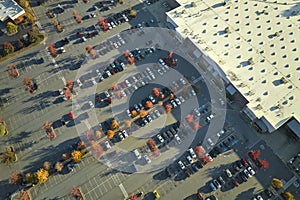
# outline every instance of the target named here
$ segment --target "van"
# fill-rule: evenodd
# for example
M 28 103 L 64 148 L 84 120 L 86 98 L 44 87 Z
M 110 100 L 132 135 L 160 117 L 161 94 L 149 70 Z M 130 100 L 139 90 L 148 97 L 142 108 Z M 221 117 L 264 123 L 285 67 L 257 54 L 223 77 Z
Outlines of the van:
M 229 169 L 226 169 L 225 171 L 227 176 L 230 178 L 232 177 L 232 175 Z

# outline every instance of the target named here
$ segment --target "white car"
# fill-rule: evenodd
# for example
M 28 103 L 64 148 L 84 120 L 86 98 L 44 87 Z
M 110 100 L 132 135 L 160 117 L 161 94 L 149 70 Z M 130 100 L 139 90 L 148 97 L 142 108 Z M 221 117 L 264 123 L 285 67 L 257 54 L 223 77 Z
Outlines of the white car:
M 207 138 L 207 140 L 210 146 L 214 146 L 214 143 L 211 138 Z
M 118 133 L 120 134 L 118 134 L 121 141 L 125 140 L 124 139 L 124 138 L 121 132 Z
M 188 151 L 190 154 L 192 158 L 196 158 L 196 154 L 194 152 L 193 148 L 189 148 Z
M 133 81 L 136 82 L 138 81 L 136 77 L 134 76 L 132 76 Z
M 93 19 L 94 17 L 95 19 L 96 15 L 95 13 L 91 13 L 90 15 Z
M 82 40 L 84 42 L 88 41 L 87 40 L 83 35 Z
M 196 94 L 194 90 L 191 90 L 191 94 L 192 96 L 196 96 Z
M 173 107 L 174 108 L 178 107 L 177 106 L 176 102 L 173 100 L 171 100 L 171 103 Z
M 178 143 L 179 144 L 181 144 L 181 140 L 179 136 L 177 135 L 179 134 L 175 134 L 174 136 L 176 140 Z
M 201 114 L 198 109 L 199 108 L 195 108 L 193 111 L 195 112 L 193 113 L 197 115 L 196 116 L 200 117 L 201 115 Z
M 161 59 L 159 59 L 159 63 L 163 65 L 165 65 L 165 62 Z
M 65 47 L 60 47 L 59 50 L 63 53 L 65 53 L 66 52 L 64 48 Z
M 156 117 L 160 117 L 161 114 L 160 113 L 158 110 L 155 110 L 154 113 L 156 116 Z
M 257 200 L 265 200 L 259 195 L 256 196 Z
M 177 98 L 175 98 L 175 102 L 179 105 L 181 105 L 181 103 L 179 99 Z
M 83 85 L 79 79 L 75 82 L 78 84 L 79 88 L 80 87 Z
M 158 134 L 157 136 L 158 140 L 162 143 L 164 142 L 164 140 L 161 135 Z
M 110 94 L 106 91 L 104 91 L 104 94 L 106 98 L 110 97 Z
M 122 90 L 119 92 L 121 92 L 121 96 L 124 97 L 126 97 L 126 93 Z
M 120 66 L 124 69 L 126 69 L 126 67 L 124 63 L 122 63 L 124 62 L 120 63 Z
M 127 134 L 126 130 L 122 130 L 122 133 L 125 139 L 126 138 L 128 137 L 128 132 Z
M 181 102 L 184 103 L 185 101 L 183 97 L 181 96 L 178 97 Z
M 186 81 L 182 78 L 180 78 L 180 82 L 184 85 L 186 84 Z
M 144 157 L 147 163 L 150 164 L 151 162 L 151 161 L 147 154 L 145 154 Z
M 223 129 L 221 130 L 217 133 L 218 138 L 219 137 L 222 136 L 225 132 L 225 130 Z
M 108 76 L 109 78 L 111 75 L 110 71 L 106 71 L 106 73 Z
M 127 109 L 126 112 L 129 118 L 130 116 L 131 118 L 131 113 L 129 109 Z
M 130 83 L 126 78 L 125 82 L 128 88 L 129 87 L 132 85 Z
M 163 72 L 159 69 L 157 70 L 160 75 L 163 75 Z
M 118 43 L 113 43 L 114 47 L 116 48 L 120 47 L 116 44 Z
M 94 105 L 92 101 L 88 101 L 89 104 L 91 108 L 94 108 Z
M 178 164 L 182 170 L 185 169 L 185 166 L 182 161 L 178 161 Z
M 133 151 L 133 152 L 137 158 L 137 159 L 141 159 L 141 156 L 138 150 L 136 149 L 134 150 Z
M 154 98 L 150 95 L 149 98 L 153 104 L 154 103 L 156 102 Z
M 193 162 L 192 158 L 189 156 L 187 156 L 187 159 L 190 164 L 194 163 Z
M 110 146 L 109 141 L 105 141 L 105 145 L 107 149 L 110 149 L 111 148 L 111 144 Z
M 95 79 L 93 79 L 95 78 L 91 79 L 93 85 L 96 85 L 97 83 Z
M 244 171 L 243 171 L 247 178 L 253 177 L 252 176 L 246 168 Z
M 247 166 L 247 169 L 252 176 L 255 175 L 255 171 L 249 166 L 248 168 Z

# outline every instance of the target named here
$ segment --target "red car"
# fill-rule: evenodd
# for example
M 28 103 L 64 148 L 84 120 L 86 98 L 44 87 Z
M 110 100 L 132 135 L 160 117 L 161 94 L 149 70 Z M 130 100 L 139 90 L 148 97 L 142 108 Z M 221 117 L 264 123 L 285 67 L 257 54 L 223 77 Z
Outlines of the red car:
M 242 158 L 241 160 L 243 165 L 245 166 L 243 167 L 248 167 L 249 165 L 246 159 Z
M 197 195 L 198 195 L 198 199 L 200 200 L 204 200 L 204 197 L 202 193 L 200 192 L 198 192 Z
M 234 186 L 238 187 L 239 185 L 239 183 L 237 182 L 235 178 L 232 178 L 231 180 L 234 185 Z
M 79 32 L 77 32 L 77 37 L 82 38 L 84 36 Z

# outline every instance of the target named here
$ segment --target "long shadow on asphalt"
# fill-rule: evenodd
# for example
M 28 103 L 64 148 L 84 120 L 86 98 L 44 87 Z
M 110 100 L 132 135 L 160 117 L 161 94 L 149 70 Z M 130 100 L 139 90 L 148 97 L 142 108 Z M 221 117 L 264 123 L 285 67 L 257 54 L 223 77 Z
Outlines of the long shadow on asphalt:
M 244 191 L 237 195 L 238 196 L 234 199 L 238 200 L 251 199 L 251 197 L 253 197 L 253 195 L 255 188 L 253 187 L 254 188 L 250 188 L 246 191 Z
M 19 186 L 15 184 L 8 184 L 8 179 L 0 181 L 0 189 L 1 187 L 0 194 L 0 199 L 8 199 L 6 198 L 10 196 L 9 195 L 13 193 L 19 189 Z
M 32 132 L 30 131 L 24 131 L 20 132 L 20 133 L 13 136 L 9 138 L 9 143 L 13 144 L 19 142 L 20 142 L 24 139 L 29 137 Z
M 78 142 L 79 138 L 75 136 L 75 138 L 67 140 L 55 146 L 45 146 L 39 149 L 34 150 L 36 151 L 31 151 L 28 157 L 27 156 L 22 158 L 17 162 L 22 162 L 22 159 L 26 159 L 27 161 L 34 160 L 34 161 L 23 167 L 22 172 L 23 170 L 24 174 L 29 173 L 33 173 L 43 166 L 43 162 L 47 161 L 54 165 L 57 162 L 62 162 L 61 155 L 64 153 L 68 153 L 68 154 L 74 151 L 75 150 L 73 146 Z
M 184 200 L 194 200 L 198 199 L 198 198 L 197 194 L 192 194 L 184 198 Z
M 25 100 L 23 100 L 23 104 L 24 103 L 32 101 L 41 101 L 47 99 L 49 99 L 49 97 L 55 97 L 59 96 L 59 92 L 57 91 L 46 91 L 41 93 L 40 93 Z

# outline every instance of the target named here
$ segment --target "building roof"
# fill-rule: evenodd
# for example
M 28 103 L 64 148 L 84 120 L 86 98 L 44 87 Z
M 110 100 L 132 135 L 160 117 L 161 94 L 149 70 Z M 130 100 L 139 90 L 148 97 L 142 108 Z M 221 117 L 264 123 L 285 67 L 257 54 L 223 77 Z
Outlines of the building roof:
M 0 0 L 0 19 L 2 22 L 9 19 L 14 20 L 20 16 L 25 13 L 24 9 L 17 4 L 14 0 Z
M 263 117 L 276 129 L 282 125 L 289 119 L 293 117 L 300 121 L 300 88 L 300 33 L 299 29 L 300 15 L 300 3 L 292 0 L 276 0 L 264 1 L 232 0 L 225 5 L 214 0 L 194 0 L 196 5 L 192 5 L 190 0 L 178 0 L 180 6 L 175 9 L 168 12 L 167 15 L 178 27 L 175 29 L 184 37 L 188 37 L 192 40 L 212 58 L 220 67 L 225 73 L 227 77 L 244 96 L 249 102 L 248 106 L 255 114 L 259 118 Z

